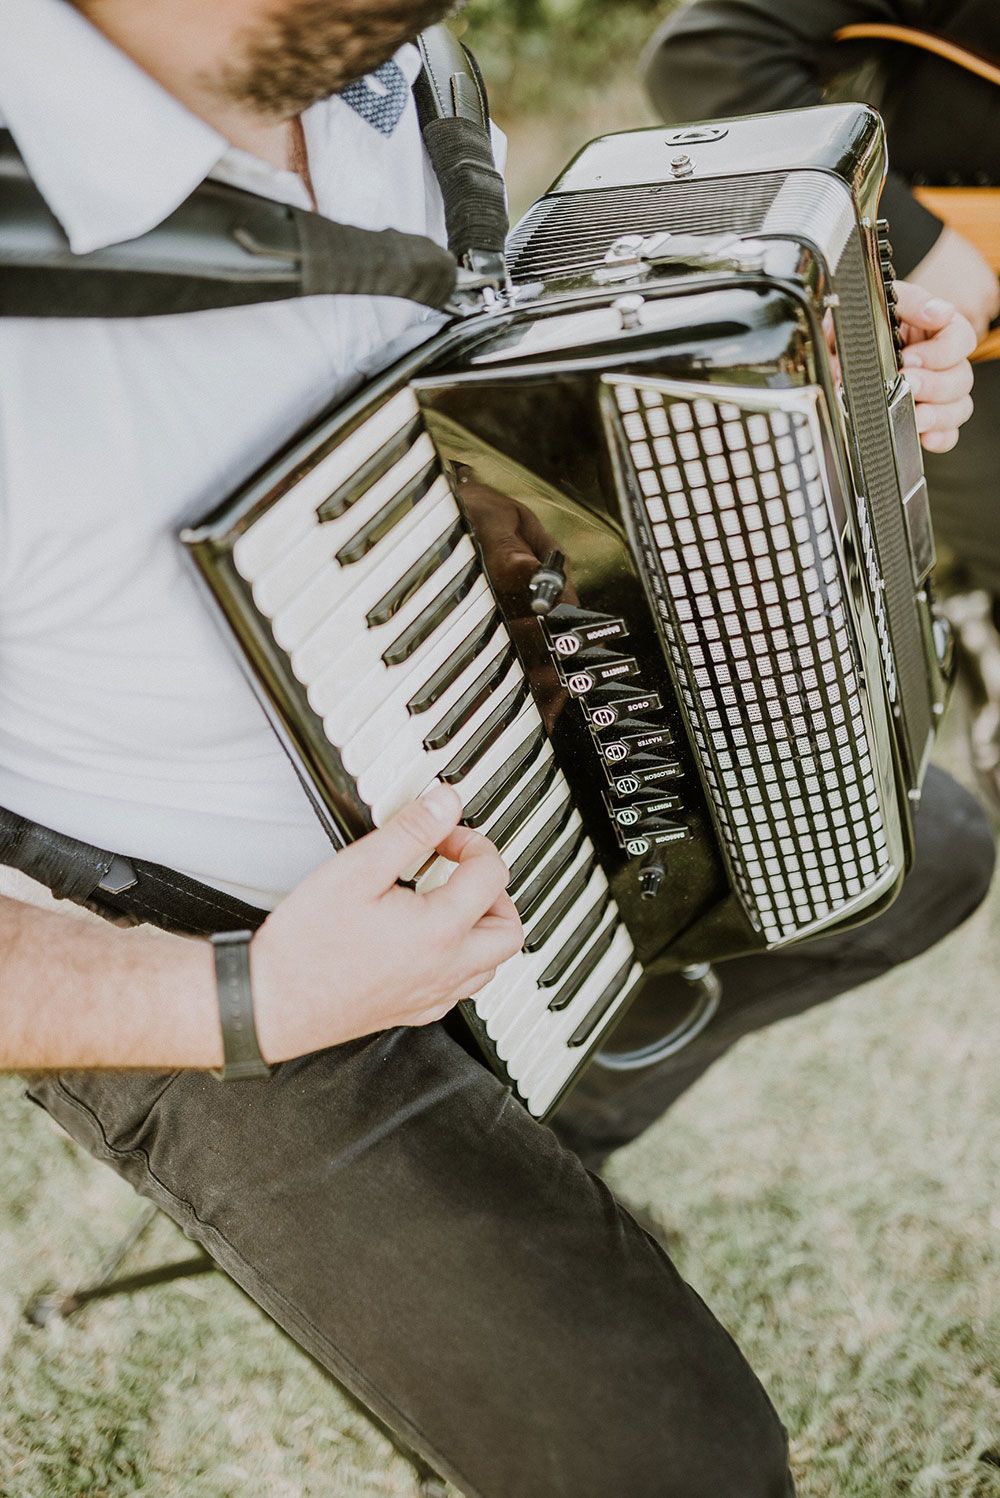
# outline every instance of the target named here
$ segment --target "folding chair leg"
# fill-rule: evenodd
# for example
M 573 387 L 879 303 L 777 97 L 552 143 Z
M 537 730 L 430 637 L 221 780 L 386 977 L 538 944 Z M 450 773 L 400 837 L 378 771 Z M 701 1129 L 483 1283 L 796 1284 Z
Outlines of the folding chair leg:
M 152 1203 L 146 1205 L 126 1234 L 112 1248 L 101 1265 L 95 1279 L 67 1293 L 38 1296 L 25 1310 L 26 1318 L 35 1326 L 44 1326 L 56 1319 L 67 1319 L 91 1302 L 180 1278 L 203 1274 L 215 1270 L 215 1263 L 204 1252 L 180 1262 L 114 1279 L 115 1272 L 144 1236 L 160 1210 Z

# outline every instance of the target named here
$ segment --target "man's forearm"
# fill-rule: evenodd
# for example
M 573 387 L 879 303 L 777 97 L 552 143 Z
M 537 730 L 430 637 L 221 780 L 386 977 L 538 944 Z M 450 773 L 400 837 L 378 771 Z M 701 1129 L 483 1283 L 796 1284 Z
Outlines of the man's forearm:
M 170 935 L 148 927 L 122 929 L 106 923 L 88 922 L 0 897 L 0 1070 L 39 1070 L 63 1068 L 144 1068 L 211 1067 L 221 1065 L 222 1051 L 212 952 L 207 942 Z

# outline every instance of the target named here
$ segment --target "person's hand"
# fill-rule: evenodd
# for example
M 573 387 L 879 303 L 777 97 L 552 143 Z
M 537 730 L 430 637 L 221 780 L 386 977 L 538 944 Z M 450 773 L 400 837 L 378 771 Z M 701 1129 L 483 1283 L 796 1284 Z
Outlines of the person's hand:
M 978 340 L 982 340 L 990 325 L 1000 312 L 1000 283 L 994 270 L 975 245 L 946 225 L 928 253 L 908 275 L 907 280 L 919 286 L 931 296 L 952 302 L 972 325 Z
M 510 876 L 494 846 L 480 834 L 458 826 L 462 806 L 456 792 L 439 783 L 376 830 L 347 847 L 308 876 L 270 914 L 250 945 L 256 1028 L 262 1053 L 268 1061 L 281 1061 L 392 1027 L 424 1025 L 440 1018 L 460 1000 L 478 991 L 492 979 L 498 966 L 519 951 L 523 938 L 520 921 L 505 888 Z M 447 883 L 424 894 L 402 886 L 397 882 L 435 850 L 457 865 Z
M 943 453 L 952 449 L 958 441 L 959 429 L 971 416 L 973 375 L 969 357 L 977 343 L 976 334 L 968 320 L 951 303 L 932 296 L 921 287 L 908 282 L 896 282 L 897 310 L 904 342 L 902 361 L 915 401 L 917 425 L 922 445 L 930 452 Z

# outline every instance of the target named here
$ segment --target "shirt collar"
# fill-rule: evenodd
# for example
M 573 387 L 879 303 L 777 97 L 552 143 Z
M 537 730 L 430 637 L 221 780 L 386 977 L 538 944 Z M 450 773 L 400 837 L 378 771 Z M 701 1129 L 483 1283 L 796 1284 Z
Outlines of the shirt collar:
M 73 252 L 81 254 L 142 235 L 169 215 L 203 181 L 229 147 L 224 138 L 187 109 L 106 38 L 68 0 L 3 0 L 3 45 L 0 49 L 0 111 L 41 193 L 66 232 Z

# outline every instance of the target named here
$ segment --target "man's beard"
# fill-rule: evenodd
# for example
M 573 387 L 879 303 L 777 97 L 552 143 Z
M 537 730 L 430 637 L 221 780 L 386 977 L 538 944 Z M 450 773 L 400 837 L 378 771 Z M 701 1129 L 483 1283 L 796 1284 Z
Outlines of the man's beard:
M 270 116 L 287 119 L 370 72 L 391 57 L 401 44 L 458 8 L 454 0 L 283 0 L 270 18 L 249 28 L 241 38 L 239 59 L 204 81 L 216 94 Z

